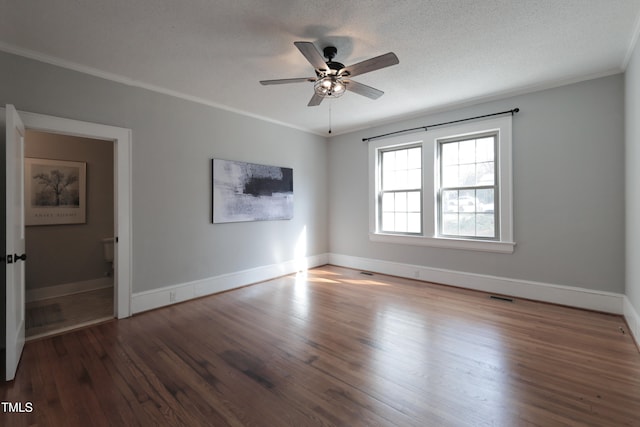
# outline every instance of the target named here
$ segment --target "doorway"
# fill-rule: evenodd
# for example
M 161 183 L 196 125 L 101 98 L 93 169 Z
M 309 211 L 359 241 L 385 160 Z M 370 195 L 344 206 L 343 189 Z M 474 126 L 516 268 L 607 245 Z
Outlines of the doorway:
M 114 318 L 114 175 L 114 141 L 102 140 L 26 129 L 24 146 L 25 162 L 26 247 L 29 257 L 26 267 L 26 292 L 25 335 L 27 340 L 38 338 L 109 320 Z
M 5 368 L 5 379 L 10 382 L 15 376 L 25 341 L 25 264 L 27 260 L 24 243 L 25 239 L 24 182 L 22 168 L 24 164 L 24 141 L 25 129 L 104 140 L 113 142 L 114 156 L 114 231 L 114 316 L 119 319 L 131 316 L 131 246 L 132 242 L 131 233 L 132 214 L 131 203 L 131 145 L 132 133 L 129 129 L 22 111 L 18 112 L 13 105 L 7 104 L 6 108 L 0 106 L 0 125 L 5 126 L 5 150 L 3 150 L 6 176 L 12 178 L 4 181 L 6 191 L 4 216 L 6 233 L 2 234 L 5 245 L 6 255 L 2 264 L 5 273 L 4 314 L 6 325 L 4 338 Z
M 125 318 L 131 316 L 131 224 L 132 220 L 131 197 L 131 165 L 132 137 L 130 129 L 40 114 L 20 111 L 20 116 L 27 130 L 31 130 L 110 141 L 114 142 L 114 165 L 115 206 L 114 225 L 115 232 L 114 257 L 114 275 L 115 297 L 114 306 L 116 319 Z

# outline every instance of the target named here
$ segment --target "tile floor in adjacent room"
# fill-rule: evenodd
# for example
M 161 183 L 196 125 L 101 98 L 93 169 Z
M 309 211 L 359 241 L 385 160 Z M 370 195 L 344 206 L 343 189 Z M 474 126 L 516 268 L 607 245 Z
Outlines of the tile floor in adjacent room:
M 27 340 L 43 337 L 111 319 L 114 317 L 114 292 L 113 287 L 100 289 L 27 303 L 25 317 L 26 324 L 25 333 Z

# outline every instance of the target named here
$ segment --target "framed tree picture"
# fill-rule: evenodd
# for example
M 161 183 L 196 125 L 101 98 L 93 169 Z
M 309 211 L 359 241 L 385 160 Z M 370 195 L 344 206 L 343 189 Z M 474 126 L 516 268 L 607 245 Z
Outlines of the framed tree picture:
M 36 225 L 78 224 L 86 223 L 86 163 L 84 162 L 30 158 L 25 158 L 25 226 Z

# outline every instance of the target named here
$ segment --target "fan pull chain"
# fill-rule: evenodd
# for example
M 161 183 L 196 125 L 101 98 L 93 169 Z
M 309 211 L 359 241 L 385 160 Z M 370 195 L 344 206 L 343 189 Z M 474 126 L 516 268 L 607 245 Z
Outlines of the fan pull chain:
M 328 133 L 331 134 L 332 132 L 332 124 L 331 119 L 332 119 L 331 115 L 332 109 L 332 103 L 330 100 L 329 105 L 329 128 Z

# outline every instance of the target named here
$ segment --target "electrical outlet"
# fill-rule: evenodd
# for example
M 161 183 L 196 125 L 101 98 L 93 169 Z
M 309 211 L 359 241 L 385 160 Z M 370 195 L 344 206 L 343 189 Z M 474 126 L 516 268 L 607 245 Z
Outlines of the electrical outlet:
M 170 303 L 171 302 L 176 302 L 176 291 L 170 291 L 169 296 Z

